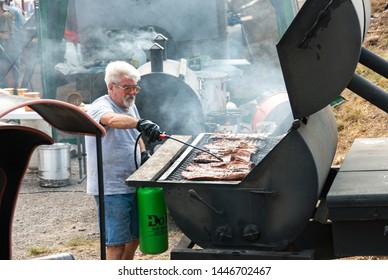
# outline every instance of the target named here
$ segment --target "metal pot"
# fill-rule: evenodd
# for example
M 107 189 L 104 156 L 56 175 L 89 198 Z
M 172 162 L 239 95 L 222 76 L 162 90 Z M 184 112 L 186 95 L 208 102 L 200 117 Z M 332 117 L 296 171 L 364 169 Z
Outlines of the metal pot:
M 215 110 L 221 110 L 226 108 L 227 97 L 226 86 L 227 78 L 227 74 L 222 72 L 212 71 L 197 71 L 196 74 L 199 78 L 201 87 L 200 88 L 200 94 L 205 114 L 207 114 Z
M 43 145 L 39 147 L 38 160 L 39 158 L 39 174 L 40 186 L 45 187 L 61 187 L 66 186 L 70 184 L 71 169 L 70 160 L 70 144 L 66 143 L 56 143 L 52 145 Z

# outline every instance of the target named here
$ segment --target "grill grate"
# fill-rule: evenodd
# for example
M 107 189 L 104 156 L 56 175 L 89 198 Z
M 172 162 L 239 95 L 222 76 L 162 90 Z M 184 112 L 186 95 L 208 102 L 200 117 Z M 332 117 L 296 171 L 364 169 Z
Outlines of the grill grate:
M 267 137 L 269 138 L 258 139 L 255 144 L 259 147 L 258 152 L 252 155 L 251 158 L 255 165 L 258 165 L 261 161 L 277 144 L 281 140 L 271 137 Z M 181 176 L 181 172 L 185 171 L 186 167 L 193 162 L 193 160 L 197 155 L 200 151 L 193 149 L 192 148 L 191 152 L 186 155 L 180 162 L 176 162 L 175 168 L 166 178 L 166 180 L 173 181 L 187 181 Z M 211 134 L 203 134 L 197 137 L 202 137 L 195 146 L 201 148 L 205 145 L 211 142 L 210 138 Z

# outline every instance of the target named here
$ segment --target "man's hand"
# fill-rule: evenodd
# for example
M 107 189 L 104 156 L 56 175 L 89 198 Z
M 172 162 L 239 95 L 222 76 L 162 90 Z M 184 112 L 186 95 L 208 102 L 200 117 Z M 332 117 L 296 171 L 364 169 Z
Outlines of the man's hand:
M 148 151 L 144 151 L 142 152 L 141 153 L 141 165 L 143 165 L 151 156 L 151 155 Z
M 160 139 L 160 133 L 161 135 L 160 127 L 156 124 L 149 120 L 144 119 L 140 119 L 138 122 L 136 127 L 138 131 L 144 133 L 144 134 L 148 139 L 148 144 Z

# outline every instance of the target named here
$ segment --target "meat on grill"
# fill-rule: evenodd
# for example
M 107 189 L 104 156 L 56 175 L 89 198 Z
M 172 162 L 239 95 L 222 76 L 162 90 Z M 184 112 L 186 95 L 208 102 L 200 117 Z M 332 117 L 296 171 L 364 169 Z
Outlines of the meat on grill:
M 260 139 L 262 140 L 266 138 L 263 134 L 255 133 L 246 134 L 242 133 L 232 133 L 219 131 L 215 131 L 210 137 L 210 139 L 220 139 L 239 140 L 255 140 Z
M 222 162 L 226 162 L 230 161 L 230 152 L 229 154 L 225 154 L 217 153 L 214 152 L 212 153 L 218 156 L 216 157 L 204 152 L 199 152 L 193 160 L 193 162 L 198 163 L 208 163 L 219 162 L 221 161 L 217 158 L 218 157 L 222 159 Z
M 246 171 L 250 172 L 254 165 L 252 162 L 248 163 L 239 161 L 231 161 L 227 163 L 223 162 L 206 164 L 191 164 L 186 167 L 187 172 L 188 171 L 195 172 L 201 172 L 203 171 L 216 172 L 236 171 L 240 171 L 244 172 Z
M 242 180 L 251 170 L 253 166 L 253 163 L 248 163 L 237 161 L 230 161 L 229 163 L 213 164 L 192 164 L 187 166 L 185 171 L 181 173 L 182 177 L 188 180 Z
M 192 161 L 192 163 L 187 166 L 185 171 L 181 172 L 181 176 L 185 179 L 190 180 L 242 180 L 251 171 L 255 164 L 251 160 L 251 155 L 257 153 L 259 144 L 255 135 L 251 137 L 247 137 L 248 134 L 220 133 L 214 133 L 209 138 L 211 142 L 204 145 L 202 148 L 210 152 L 218 157 L 222 158 L 222 162 L 217 158 L 208 153 L 198 152 Z M 212 136 L 217 135 L 217 137 Z
M 223 155 L 229 154 L 234 151 L 237 150 L 241 150 L 241 149 L 249 151 L 252 153 L 256 153 L 258 149 L 259 144 L 257 141 L 253 140 L 243 140 L 245 141 L 239 140 L 217 139 L 210 143 L 203 146 L 203 148 L 207 150 L 212 153 L 216 153 L 222 156 Z
M 215 139 L 217 140 L 214 140 L 210 143 L 203 146 L 203 148 L 207 149 L 216 148 L 214 149 L 221 148 L 237 148 L 252 149 L 256 149 L 258 145 L 258 143 L 254 140 L 247 139 L 237 140 L 219 139 Z
M 233 181 L 234 180 L 241 180 L 246 177 L 246 175 L 250 172 L 235 172 L 231 171 L 225 172 L 216 172 L 207 174 L 195 172 L 183 171 L 181 174 L 182 177 L 188 180 L 203 180 L 208 181 L 229 180 Z

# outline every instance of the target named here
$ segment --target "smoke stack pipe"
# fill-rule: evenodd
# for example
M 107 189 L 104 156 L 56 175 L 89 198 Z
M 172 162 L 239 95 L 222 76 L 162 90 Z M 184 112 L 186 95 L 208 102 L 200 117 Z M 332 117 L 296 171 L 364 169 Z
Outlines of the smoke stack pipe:
M 167 53 L 166 48 L 167 50 L 167 44 L 168 38 L 166 37 L 162 34 L 158 34 L 154 39 L 154 42 L 158 44 L 164 48 L 163 56 L 163 60 L 166 60 L 167 58 Z
M 163 72 L 163 56 L 164 48 L 160 45 L 158 43 L 154 43 L 149 50 L 150 50 L 151 70 L 151 72 Z

